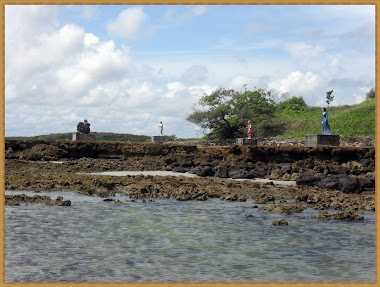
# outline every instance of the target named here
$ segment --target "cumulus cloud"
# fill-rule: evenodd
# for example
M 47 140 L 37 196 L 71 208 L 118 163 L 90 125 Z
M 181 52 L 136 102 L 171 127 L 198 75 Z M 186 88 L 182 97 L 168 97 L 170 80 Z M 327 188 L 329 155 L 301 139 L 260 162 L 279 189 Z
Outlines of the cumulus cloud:
M 117 18 L 113 20 L 107 25 L 107 29 L 110 34 L 116 36 L 123 38 L 129 38 L 135 35 L 139 30 L 141 26 L 147 18 L 147 16 L 143 11 L 142 7 L 134 7 L 126 9 L 119 14 Z
M 306 99 L 311 99 L 314 93 L 319 90 L 321 83 L 321 78 L 317 75 L 311 72 L 303 73 L 299 71 L 295 71 L 290 74 L 285 78 L 277 81 L 273 81 L 268 84 L 269 88 L 274 90 L 280 94 L 289 93 L 294 96 L 302 96 Z
M 141 7 L 127 8 L 103 27 L 111 35 L 123 38 L 116 42 L 102 38 L 102 31 L 90 33 L 85 28 L 96 11 L 89 11 L 88 15 L 74 23 L 58 23 L 60 6 L 5 5 L 5 135 L 34 135 L 48 133 L 74 131 L 77 123 L 85 118 L 90 120 L 92 131 L 103 131 L 151 135 L 158 134 L 158 123 L 163 120 L 166 134 L 175 134 L 180 137 L 192 136 L 196 127 L 185 120 L 186 116 L 192 112 L 192 107 L 204 93 L 209 94 L 218 87 L 231 88 L 241 91 L 246 84 L 248 89 L 269 88 L 280 94 L 288 92 L 293 96 L 303 96 L 309 105 L 325 102 L 325 92 L 334 88 L 334 105 L 361 100 L 365 93 L 357 87 L 373 87 L 375 70 L 374 58 L 359 54 L 353 58 L 341 49 L 339 54 L 332 54 L 329 45 L 322 41 L 326 34 L 319 34 L 320 40 L 316 46 L 305 40 L 285 44 L 285 49 L 292 57 L 282 57 L 282 38 L 268 37 L 264 42 L 252 40 L 243 43 L 223 33 L 215 35 L 215 39 L 207 46 L 201 47 L 197 46 L 175 47 L 175 52 L 166 49 L 154 51 L 155 47 L 136 52 L 123 40 L 140 35 L 143 27 L 145 32 L 151 28 L 144 26 L 149 17 Z M 209 6 L 170 6 L 167 20 L 159 17 L 160 22 L 150 23 L 169 29 L 176 25 L 182 25 L 207 13 Z M 347 33 L 340 40 L 350 42 L 361 32 L 359 28 L 354 34 Z M 222 46 L 215 47 L 219 39 L 227 39 Z
M 135 64 L 130 56 L 128 48 L 118 49 L 113 41 L 103 41 L 94 34 L 88 33 L 80 26 L 69 24 L 53 30 L 41 24 L 33 32 L 35 37 L 21 41 L 16 33 L 11 33 L 19 23 L 8 20 L 6 29 L 9 41 L 6 42 L 6 81 L 5 88 L 6 110 L 6 135 L 30 135 L 74 131 L 77 123 L 85 118 L 91 123 L 91 131 L 103 131 L 152 135 L 157 133 L 159 121 L 165 121 L 165 133 L 185 137 L 193 132 L 195 126 L 185 121 L 186 115 L 192 112 L 191 108 L 203 93 L 211 91 L 211 87 L 204 84 L 207 77 L 207 69 L 203 66 L 192 66 L 182 73 L 184 81 L 173 81 L 155 87 L 154 78 L 162 71 L 147 64 Z M 51 22 L 50 17 L 45 20 Z M 6 17 L 10 18 L 12 12 Z M 29 24 L 24 21 L 24 26 Z M 31 16 L 30 21 L 35 20 Z M 11 48 L 10 43 L 14 44 Z

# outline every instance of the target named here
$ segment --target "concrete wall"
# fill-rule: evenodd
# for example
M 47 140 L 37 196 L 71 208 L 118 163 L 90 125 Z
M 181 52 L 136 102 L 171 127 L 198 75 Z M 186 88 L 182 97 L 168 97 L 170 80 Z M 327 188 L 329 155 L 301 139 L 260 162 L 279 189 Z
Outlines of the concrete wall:
M 250 138 L 252 139 L 244 138 L 237 138 L 236 140 L 236 144 L 239 145 L 257 145 L 257 140 L 258 142 L 257 138 Z
M 310 147 L 325 146 L 339 146 L 340 142 L 340 136 L 338 135 L 328 135 L 315 134 L 311 135 L 306 135 L 306 146 Z
M 73 133 L 72 134 L 72 141 L 93 141 L 95 140 L 95 136 L 90 134 L 84 134 L 77 132 Z

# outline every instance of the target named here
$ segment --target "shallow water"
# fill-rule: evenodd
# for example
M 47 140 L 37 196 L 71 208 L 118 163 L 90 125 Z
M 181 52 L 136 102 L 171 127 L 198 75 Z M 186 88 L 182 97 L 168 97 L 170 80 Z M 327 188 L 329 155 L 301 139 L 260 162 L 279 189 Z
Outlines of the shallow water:
M 5 282 L 168 282 L 172 281 L 245 282 L 375 282 L 375 215 L 372 211 L 364 213 L 365 221 L 353 222 L 316 220 L 309 217 L 317 212 L 309 209 L 297 215 L 287 216 L 252 208 L 253 202 L 229 202 L 213 199 L 205 201 L 147 200 L 147 204 L 128 202 L 126 196 L 115 196 L 124 203 L 104 202 L 102 198 L 85 196 L 70 192 L 48 192 L 39 195 L 49 194 L 53 200 L 59 195 L 72 201 L 72 207 L 35 205 L 5 206 Z M 287 227 L 273 226 L 272 222 L 284 218 L 290 223 Z M 7 190 L 6 194 L 16 194 Z M 31 195 L 35 193 L 17 192 Z

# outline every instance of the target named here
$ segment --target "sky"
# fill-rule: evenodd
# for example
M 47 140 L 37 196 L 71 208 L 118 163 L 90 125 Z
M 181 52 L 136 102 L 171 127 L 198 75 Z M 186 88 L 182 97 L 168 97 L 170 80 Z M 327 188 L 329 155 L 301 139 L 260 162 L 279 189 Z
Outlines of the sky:
M 182 5 L 89 5 L 49 5 L 45 6 L 25 5 L 5 5 L 5 136 L 29 136 L 54 133 L 75 132 L 77 123 L 86 119 L 91 125 L 91 132 L 110 132 L 152 136 L 159 135 L 159 122 L 164 122 L 164 134 L 181 138 L 202 137 L 204 131 L 199 127 L 185 120 L 191 114 L 201 96 L 222 88 L 244 91 L 244 86 L 248 89 L 267 89 L 279 98 L 284 94 L 297 97 L 302 96 L 308 105 L 326 107 L 326 92 L 334 89 L 332 106 L 360 103 L 371 88 L 375 88 L 375 5 L 213 5 L 196 6 Z

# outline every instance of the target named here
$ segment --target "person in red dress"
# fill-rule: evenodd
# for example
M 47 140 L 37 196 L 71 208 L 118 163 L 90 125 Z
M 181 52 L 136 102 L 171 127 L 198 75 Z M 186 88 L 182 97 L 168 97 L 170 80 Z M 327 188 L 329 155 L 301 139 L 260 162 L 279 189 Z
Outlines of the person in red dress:
M 252 135 L 252 125 L 251 121 L 248 121 L 248 131 L 247 136 L 248 134 L 248 139 L 251 139 Z

